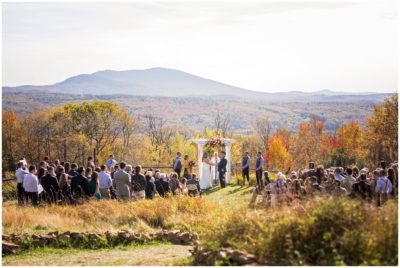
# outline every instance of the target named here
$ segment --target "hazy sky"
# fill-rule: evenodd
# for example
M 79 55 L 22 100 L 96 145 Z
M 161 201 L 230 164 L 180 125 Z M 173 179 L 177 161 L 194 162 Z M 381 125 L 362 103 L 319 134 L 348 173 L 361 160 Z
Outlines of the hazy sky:
M 177 69 L 232 85 L 259 91 L 285 91 L 294 90 L 311 91 L 325 89 L 340 91 L 396 91 L 398 86 L 397 2 L 337 1 L 280 1 L 273 2 L 199 2 L 181 3 L 177 2 L 69 3 L 2 3 L 3 85 L 12 86 L 29 84 L 38 85 L 55 83 L 74 75 L 107 69 L 120 70 L 162 67 Z

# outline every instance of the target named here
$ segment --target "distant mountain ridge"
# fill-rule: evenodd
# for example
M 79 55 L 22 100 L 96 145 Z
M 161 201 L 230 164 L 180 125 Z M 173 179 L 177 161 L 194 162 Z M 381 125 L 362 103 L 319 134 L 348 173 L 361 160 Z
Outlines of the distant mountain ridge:
M 307 92 L 295 91 L 274 93 L 258 92 L 233 86 L 187 73 L 179 70 L 156 67 L 151 69 L 119 71 L 107 70 L 100 71 L 90 74 L 82 74 L 71 77 L 61 82 L 52 85 L 32 86 L 3 87 L 3 93 L 28 92 L 40 92 L 74 94 L 107 95 L 118 94 L 122 95 L 145 96 L 180 97 L 205 97 L 209 96 L 238 99 L 242 98 L 246 99 L 270 102 L 330 102 L 334 101 L 349 102 L 357 101 L 378 102 L 393 93 L 354 93 L 336 92 L 325 89 L 314 92 Z

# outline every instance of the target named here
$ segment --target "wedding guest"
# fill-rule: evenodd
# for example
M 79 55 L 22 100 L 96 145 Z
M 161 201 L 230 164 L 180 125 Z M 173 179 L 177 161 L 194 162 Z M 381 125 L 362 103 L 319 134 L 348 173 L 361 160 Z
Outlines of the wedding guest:
M 264 160 L 261 152 L 258 152 L 257 157 L 255 168 L 256 172 L 257 185 L 259 185 L 261 189 L 263 184 L 262 180 L 263 168 Z
M 154 180 L 151 175 L 147 174 L 145 175 L 146 181 L 146 186 L 145 191 L 146 199 L 153 199 L 154 195 L 157 193 L 155 185 L 153 180 Z
M 251 158 L 250 160 L 249 152 L 246 151 L 244 156 L 242 160 L 242 170 L 243 186 L 244 186 L 246 182 L 246 178 L 249 185 L 250 185 L 250 179 L 249 175 L 250 171 L 250 164 Z
M 189 177 L 189 156 L 187 155 L 184 156 L 183 166 L 184 170 L 183 177 L 185 177 L 187 180 Z
M 120 169 L 119 164 L 115 164 L 113 168 L 111 168 L 111 174 L 110 174 L 112 179 L 114 179 L 114 176 L 115 172 L 119 170 Z
M 388 169 L 388 177 L 387 177 L 391 183 L 392 185 L 392 190 L 391 195 L 394 196 L 396 195 L 396 177 L 394 169 L 391 167 L 389 168 Z
M 352 176 L 353 170 L 352 168 L 347 168 L 346 170 L 346 174 L 345 178 L 341 181 L 343 187 L 345 188 L 347 192 L 351 192 L 353 184 L 356 182 L 356 179 Z
M 77 193 L 81 195 L 82 194 L 82 190 L 84 195 L 89 196 L 90 196 L 90 193 L 88 183 L 88 178 L 83 175 L 84 173 L 84 169 L 83 167 L 79 167 L 77 171 L 78 175 L 72 177 L 71 182 L 71 190 L 73 193 Z
M 39 180 L 40 183 L 42 177 L 44 176 L 46 172 L 46 168 L 44 166 L 44 161 L 43 164 L 39 167 L 39 171 L 37 176 Z
M 90 182 L 89 180 L 88 185 L 90 196 L 91 196 L 95 197 L 98 201 L 99 200 L 102 198 L 99 188 L 99 175 L 95 170 L 93 173 L 92 171 Z
M 188 195 L 191 196 L 196 196 L 200 194 L 200 186 L 199 182 L 196 178 L 196 175 L 194 174 L 193 173 L 191 179 L 187 180 L 186 185 L 186 186 L 188 190 Z
M 175 157 L 173 167 L 174 173 L 175 171 L 178 175 L 178 178 L 180 178 L 180 175 L 182 167 L 181 158 L 180 160 L 181 156 L 181 153 L 179 152 L 177 152 L 176 159 Z
M 372 197 L 371 191 L 371 187 L 367 182 L 366 180 L 367 176 L 365 173 L 361 173 L 359 179 L 359 181 L 353 184 L 352 189 L 356 196 L 358 196 L 364 199 L 370 200 Z
M 156 189 L 156 190 L 160 196 L 161 197 L 165 197 L 165 191 L 163 183 L 163 180 L 161 178 L 161 174 L 159 171 L 155 173 L 155 183 L 154 181 Z
M 59 186 L 57 178 L 53 167 L 49 167 L 47 170 L 46 175 L 41 178 L 41 184 L 45 192 L 47 193 L 48 199 L 47 199 L 50 204 L 52 203 L 56 203 L 58 196 Z
M 106 163 L 108 169 L 111 170 L 111 168 L 115 166 L 117 163 L 118 162 L 114 159 L 114 155 L 110 155 L 109 158 L 109 159 Z
M 90 155 L 87 159 L 87 163 L 86 167 L 89 168 L 91 168 L 93 170 L 95 169 L 95 165 L 93 159 L 92 155 L 91 157 Z
M 176 194 L 177 190 L 179 190 L 181 189 L 180 184 L 178 177 L 178 174 L 174 172 L 170 174 L 169 187 L 171 191 L 174 195 Z
M 336 179 L 335 180 L 335 189 L 333 191 L 333 195 L 340 197 L 341 196 L 345 195 L 347 192 L 347 190 L 341 186 L 341 181 L 340 181 Z
M 116 191 L 117 197 L 121 199 L 130 199 L 130 191 L 131 179 L 131 175 L 126 172 L 125 170 L 126 164 L 125 162 L 120 162 L 119 165 L 120 169 L 114 173 L 114 177 L 113 181 L 114 187 Z
M 166 194 L 171 192 L 171 191 L 169 187 L 169 183 L 168 178 L 166 174 L 167 173 L 161 173 L 160 176 L 162 183 L 161 181 L 164 191 L 164 195 L 168 195 Z
M 112 180 L 110 174 L 107 172 L 106 167 L 105 165 L 101 165 L 100 170 L 101 168 L 101 170 L 99 174 L 99 190 L 102 197 L 102 198 L 106 199 L 110 199 L 110 189 L 112 186 Z
M 24 161 L 20 160 L 20 161 L 18 164 L 18 168 L 15 173 L 15 177 L 17 178 L 17 188 L 18 204 L 23 205 L 26 198 L 26 196 L 25 191 L 23 186 L 24 176 L 29 173 L 27 169 L 26 170 L 26 165 Z
M 86 178 L 90 178 L 92 174 L 93 171 L 92 168 L 88 167 L 85 169 L 85 176 Z
M 69 169 L 68 174 L 71 178 L 72 177 L 79 175 L 79 173 L 77 171 L 78 165 L 76 163 L 72 163 L 71 166 L 70 171 Z
M 141 166 L 136 166 L 134 176 L 133 174 L 131 183 L 132 195 L 132 199 L 135 200 L 140 200 L 145 198 L 146 197 L 145 193 L 146 185 L 146 180 L 145 176 L 141 173 Z
M 386 202 L 388 194 L 390 194 L 392 191 L 392 185 L 390 181 L 386 176 L 387 173 L 385 169 L 383 169 L 383 168 L 379 170 L 379 177 L 377 181 L 375 191 L 377 194 L 377 202 L 378 206 L 380 206 Z
M 37 170 L 35 166 L 33 165 L 29 167 L 29 173 L 24 176 L 23 185 L 25 192 L 27 196 L 31 201 L 33 206 L 39 205 L 38 204 L 38 188 L 39 182 L 37 176 L 35 175 Z
M 70 168 L 70 163 L 69 162 L 65 162 L 64 166 L 65 172 L 66 173 L 68 174 L 70 170 L 71 166 Z

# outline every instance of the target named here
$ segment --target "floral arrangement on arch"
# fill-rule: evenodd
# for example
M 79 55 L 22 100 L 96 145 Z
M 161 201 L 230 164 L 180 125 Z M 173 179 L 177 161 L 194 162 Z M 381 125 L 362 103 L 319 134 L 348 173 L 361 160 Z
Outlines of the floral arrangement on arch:
M 212 138 L 210 138 L 205 145 L 205 147 L 224 146 L 225 146 L 225 143 L 223 139 L 222 138 L 214 137 Z

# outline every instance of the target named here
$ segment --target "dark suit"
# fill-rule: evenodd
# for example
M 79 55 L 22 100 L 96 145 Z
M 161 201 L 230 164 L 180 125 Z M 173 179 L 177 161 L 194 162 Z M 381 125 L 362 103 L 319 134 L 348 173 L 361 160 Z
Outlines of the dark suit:
M 47 174 L 41 178 L 41 184 L 43 188 L 48 195 L 49 197 L 48 201 L 51 202 L 55 203 L 57 200 L 57 194 L 59 190 L 59 186 L 58 183 L 57 178 L 50 175 L 51 174 Z
M 224 158 L 222 158 L 218 164 L 219 179 L 220 181 L 221 186 L 223 189 L 226 185 L 225 180 L 225 175 L 227 171 L 226 167 L 227 165 L 227 160 Z
M 90 196 L 90 192 L 87 178 L 84 176 L 80 174 L 71 178 L 71 188 L 72 192 L 76 192 L 79 188 L 79 187 L 84 191 L 85 195 Z

